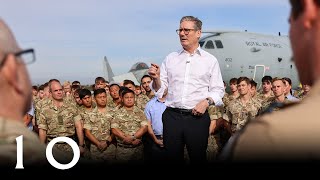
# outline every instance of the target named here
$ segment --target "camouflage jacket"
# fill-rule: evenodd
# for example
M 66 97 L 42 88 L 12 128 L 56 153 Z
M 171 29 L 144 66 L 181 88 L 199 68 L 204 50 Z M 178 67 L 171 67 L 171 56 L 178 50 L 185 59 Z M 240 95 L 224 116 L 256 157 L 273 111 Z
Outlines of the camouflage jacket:
M 39 129 L 43 129 L 47 131 L 47 137 L 73 136 L 75 135 L 75 124 L 76 122 L 81 120 L 81 117 L 76 109 L 73 105 L 69 104 L 65 101 L 64 101 L 62 106 L 58 108 L 53 104 L 53 100 L 50 99 L 47 105 L 43 107 L 41 111 L 40 110 L 40 115 L 38 125 Z
M 238 97 L 238 98 L 230 102 L 229 106 L 227 108 L 227 117 L 230 122 L 231 119 L 232 125 L 232 131 L 234 132 L 241 129 L 246 124 L 249 119 L 252 119 L 256 117 L 261 107 L 261 103 L 255 99 L 253 98 L 249 99 L 249 100 L 246 104 L 242 104 L 240 97 Z
M 127 135 L 134 135 L 141 127 L 149 125 L 148 124 L 148 123 L 144 113 L 141 109 L 135 106 L 134 107 L 133 111 L 128 111 L 123 107 L 117 110 L 116 114 L 115 112 L 114 118 L 111 123 L 111 128 L 116 128 L 120 130 Z M 123 144 L 123 140 L 117 137 L 116 138 L 118 143 Z
M 114 110 L 110 108 L 106 107 L 106 112 L 104 113 L 99 112 L 97 107 L 92 110 L 92 111 L 88 113 L 84 121 L 84 129 L 90 130 L 91 134 L 98 140 L 101 141 L 105 141 L 110 137 L 111 133 L 111 121 L 113 118 L 114 114 Z

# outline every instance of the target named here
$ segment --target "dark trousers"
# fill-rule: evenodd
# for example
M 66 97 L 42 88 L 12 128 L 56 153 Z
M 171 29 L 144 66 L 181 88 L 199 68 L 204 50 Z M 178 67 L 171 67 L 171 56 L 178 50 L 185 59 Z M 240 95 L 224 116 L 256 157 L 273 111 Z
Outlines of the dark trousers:
M 164 159 L 165 157 L 165 149 L 154 142 L 152 138 L 151 138 L 149 134 L 148 134 L 142 139 L 144 143 L 144 159 L 146 163 L 154 164 L 165 163 L 166 163 Z M 156 137 L 159 139 L 160 139 L 160 137 Z
M 164 146 L 166 150 L 166 155 L 168 159 L 169 163 L 184 163 L 184 150 L 185 144 L 187 149 L 191 164 L 202 164 L 207 162 L 206 157 L 206 151 L 208 143 L 209 130 L 210 122 L 210 118 L 208 112 L 206 112 L 201 116 L 195 116 L 191 114 L 184 114 L 170 110 L 168 107 L 164 112 L 162 116 L 163 126 L 163 134 Z

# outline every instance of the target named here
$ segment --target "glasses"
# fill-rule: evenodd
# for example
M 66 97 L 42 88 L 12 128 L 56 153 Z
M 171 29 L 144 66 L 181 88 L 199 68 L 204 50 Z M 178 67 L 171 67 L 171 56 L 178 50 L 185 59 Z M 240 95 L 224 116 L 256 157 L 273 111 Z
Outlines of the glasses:
M 190 33 L 191 30 L 195 31 L 195 29 L 179 28 L 181 29 L 177 29 L 176 31 L 178 35 L 179 35 L 183 30 L 184 34 L 186 34 L 186 35 Z
M 27 50 L 18 51 L 20 52 L 12 53 L 16 56 L 14 57 L 19 57 L 24 64 L 30 64 L 34 62 L 35 62 L 35 54 L 34 49 L 25 49 Z M 7 53 L 0 63 L 0 69 L 4 64 L 6 59 L 8 54 Z

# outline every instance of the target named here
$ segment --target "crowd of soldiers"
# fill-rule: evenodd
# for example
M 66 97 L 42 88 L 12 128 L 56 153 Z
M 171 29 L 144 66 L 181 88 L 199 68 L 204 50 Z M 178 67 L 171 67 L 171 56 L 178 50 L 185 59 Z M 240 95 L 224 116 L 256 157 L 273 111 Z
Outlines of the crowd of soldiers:
M 25 124 L 30 126 L 33 131 L 38 134 L 41 142 L 46 144 L 56 137 L 70 137 L 78 143 L 82 158 L 89 160 L 103 162 L 108 164 L 121 163 L 141 163 L 145 162 L 149 159 L 147 151 L 150 151 L 150 144 L 146 143 L 152 134 L 148 130 L 149 124 L 144 111 L 148 101 L 155 97 L 149 85 L 152 80 L 149 75 L 144 75 L 141 80 L 141 85 L 135 85 L 133 81 L 129 80 L 125 80 L 120 84 L 111 84 L 102 77 L 97 77 L 91 91 L 91 89 L 82 87 L 79 81 L 75 81 L 71 84 L 68 80 L 62 84 L 56 79 L 52 79 L 48 82 L 42 85 L 32 87 L 33 93 L 33 103 L 30 111 L 25 117 Z M 209 132 L 210 133 L 208 141 L 207 158 L 209 162 L 214 162 L 230 137 L 242 129 L 249 121 L 262 114 L 280 110 L 282 107 L 301 100 L 310 92 L 310 85 L 303 85 L 300 89 L 293 92 L 290 78 L 273 78 L 269 76 L 262 77 L 262 86 L 261 90 L 257 90 L 257 83 L 246 77 L 232 78 L 229 82 L 230 92 L 225 94 L 223 98 L 224 106 L 209 106 L 208 110 L 211 121 Z M 71 146 L 64 142 L 56 143 L 54 148 L 64 152 L 72 159 L 73 154 Z M 159 146 L 163 149 L 162 139 L 154 139 Z M 185 158 L 188 162 L 188 158 L 185 147 Z M 35 113 L 30 113 L 33 108 Z

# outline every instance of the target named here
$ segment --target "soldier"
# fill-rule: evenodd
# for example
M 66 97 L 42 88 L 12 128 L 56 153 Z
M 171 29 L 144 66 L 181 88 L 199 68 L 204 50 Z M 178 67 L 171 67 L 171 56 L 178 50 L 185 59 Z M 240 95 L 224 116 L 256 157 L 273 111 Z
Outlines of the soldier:
M 257 83 L 252 79 L 251 78 L 250 83 L 251 86 L 250 91 L 251 97 L 256 99 L 257 100 L 261 100 L 259 99 L 258 99 L 259 93 L 257 91 Z
M 133 91 L 129 89 L 126 89 L 121 93 L 123 106 L 117 111 L 113 120 L 111 124 L 112 132 L 115 136 L 117 140 L 117 144 L 118 146 L 116 152 L 116 158 L 119 163 L 131 162 L 134 163 L 141 163 L 143 160 L 143 147 L 142 143 L 141 138 L 147 131 L 148 122 L 142 110 L 134 105 L 135 100 L 135 96 Z
M 71 101 L 73 97 L 72 98 L 71 85 L 70 81 L 65 81 L 63 84 L 63 88 L 65 96 L 65 98 L 69 101 Z
M 135 95 L 137 95 L 137 96 L 141 94 L 142 93 L 141 90 L 141 85 L 135 85 L 135 89 L 134 93 L 135 91 Z
M 260 93 L 263 97 L 265 99 L 272 97 L 274 97 L 272 89 L 272 80 L 273 80 L 271 76 L 264 76 L 262 79 L 262 92 Z
M 230 141 L 229 148 L 225 149 L 225 155 L 235 161 L 274 162 L 316 162 L 320 160 L 320 145 L 319 143 L 320 135 L 319 131 L 320 123 L 316 113 L 319 108 L 320 102 L 320 70 L 319 66 L 320 62 L 319 54 L 320 50 L 320 41 L 318 41 L 320 34 L 320 0 L 290 0 L 291 10 L 289 21 L 290 23 L 290 40 L 294 58 L 293 58 L 299 74 L 299 78 L 302 84 L 308 84 L 312 86 L 312 92 L 302 102 L 287 107 L 278 112 L 262 116 L 258 119 L 249 123 L 246 127 L 232 143 Z
M 151 90 L 150 86 L 149 86 L 152 80 L 151 76 L 147 75 L 145 75 L 141 78 L 141 82 L 142 86 L 146 92 L 146 96 L 147 95 L 149 99 L 152 99 L 155 95 L 153 91 Z
M 263 112 L 258 114 L 262 114 L 266 112 L 271 112 L 280 110 L 280 108 L 287 104 L 291 103 L 291 101 L 286 98 L 285 97 L 284 92 L 285 94 L 285 81 L 282 79 L 278 78 L 274 78 L 272 81 L 272 89 L 274 96 L 269 102 L 262 107 L 261 112 Z
M 81 83 L 78 81 L 76 80 L 72 82 L 71 86 L 77 85 L 81 87 Z
M 144 94 L 140 94 L 140 95 L 135 97 L 135 105 L 144 111 L 146 105 L 150 99 L 145 95 Z M 123 86 L 128 88 L 133 91 L 135 91 L 135 85 L 133 81 L 129 80 L 124 80 L 123 85 Z
M 115 157 L 116 147 L 112 143 L 114 136 L 111 132 L 111 119 L 112 121 L 114 111 L 107 106 L 107 97 L 105 89 L 101 89 L 94 90 L 94 95 L 97 105 L 92 111 L 87 114 L 89 115 L 85 117 L 84 130 L 85 128 L 85 134 L 92 144 L 90 147 L 90 157 L 94 160 L 96 160 L 108 163 L 112 163 L 115 161 Z
M 290 78 L 286 77 L 283 78 L 283 79 L 285 83 L 286 87 L 285 95 L 287 99 L 293 102 L 298 102 L 299 100 L 299 99 L 293 96 L 292 93 L 292 82 Z
M 119 94 L 120 86 L 117 84 L 111 84 L 110 87 L 110 95 L 112 98 L 112 100 L 110 101 L 108 101 L 108 106 L 113 108 L 117 108 L 121 106 L 121 99 Z
M 228 95 L 232 97 L 229 97 L 229 101 L 233 101 L 231 100 L 235 99 L 239 97 L 239 94 L 237 82 L 237 78 L 231 78 L 229 82 L 230 90 L 230 94 Z
M 107 101 L 110 102 L 112 101 L 112 97 L 111 99 L 110 94 L 109 82 L 107 81 L 102 77 L 96 77 L 95 80 L 94 89 L 97 89 L 102 88 L 106 90 L 107 96 Z
M 303 84 L 302 86 L 302 90 L 298 93 L 296 97 L 300 99 L 301 100 L 303 100 L 309 93 L 311 89 L 311 86 L 307 84 Z
M 38 101 L 37 102 L 35 105 L 35 127 L 34 125 L 33 130 L 37 133 L 39 133 L 38 124 L 39 119 L 40 115 L 40 113 L 42 109 L 48 102 L 51 96 L 51 94 L 49 92 L 49 82 L 48 82 L 44 84 L 43 85 L 43 98 Z
M 272 89 L 272 77 L 270 76 L 264 76 L 262 79 L 262 83 L 263 89 L 262 87 L 262 92 L 257 95 L 258 100 L 260 100 L 262 107 L 262 109 L 266 109 L 274 99 L 274 95 Z
M 217 129 L 219 129 L 220 124 L 219 125 L 217 128 L 217 123 L 221 123 L 222 120 L 223 122 L 222 116 L 224 109 L 223 111 L 223 106 L 217 106 L 211 105 L 208 107 L 208 111 L 210 118 L 211 122 L 209 128 L 208 146 L 207 149 L 207 158 L 208 162 L 213 162 L 216 158 L 218 151 L 218 146 L 217 141 L 216 139 L 220 140 L 220 136 L 214 134 L 216 130 Z
M 78 110 L 82 107 L 82 103 L 83 104 L 81 99 L 80 98 L 79 93 L 81 89 L 76 89 L 73 93 L 73 100 L 71 102 L 67 100 L 66 101 L 71 104 L 75 106 L 77 109 Z
M 237 131 L 243 128 L 243 127 L 247 122 L 250 119 L 252 119 L 257 116 L 258 113 L 261 107 L 261 103 L 255 99 L 251 97 L 250 90 L 251 86 L 250 84 L 250 80 L 246 77 L 240 77 L 237 82 L 238 84 L 238 89 L 240 96 L 236 99 L 230 102 L 229 106 L 227 108 L 227 113 L 228 119 L 232 124 L 231 129 L 233 134 Z
M 35 84 L 33 87 L 32 85 L 32 91 L 33 99 L 32 97 L 33 101 L 38 98 L 38 88 Z
M 57 137 L 68 137 L 74 140 L 75 134 L 77 134 L 79 145 L 80 152 L 83 154 L 84 150 L 83 131 L 81 123 L 81 117 L 73 105 L 67 103 L 63 98 L 64 96 L 62 87 L 59 81 L 55 80 L 49 83 L 49 87 L 52 98 L 48 100 L 48 103 L 41 109 L 38 126 L 39 128 L 39 135 L 41 142 L 46 143 Z M 57 143 L 54 147 L 69 154 L 72 158 L 73 151 L 69 145 L 65 143 Z
M 30 107 L 32 97 L 31 92 L 31 84 L 25 64 L 32 63 L 36 60 L 34 59 L 24 59 L 24 54 L 28 57 L 34 56 L 34 49 L 24 50 L 20 49 L 11 31 L 2 19 L 0 19 L 0 100 L 1 107 L 0 114 L 0 165 L 2 165 L 14 169 L 17 163 L 17 143 L 15 139 L 23 134 L 22 140 L 23 144 L 22 150 L 23 156 L 23 164 L 25 168 L 32 165 L 42 165 L 46 163 L 45 148 L 44 144 L 41 143 L 36 135 L 25 127 L 22 120 L 24 115 L 26 114 Z
M 96 104 L 92 102 L 92 98 L 91 91 L 87 89 L 83 89 L 79 90 L 79 97 L 82 102 L 82 107 L 81 105 L 78 109 L 78 112 L 81 117 L 81 123 L 83 127 L 85 119 L 88 119 L 89 113 L 92 112 L 92 111 L 96 105 Z M 84 157 L 89 157 L 90 155 L 89 150 L 90 152 L 90 144 L 91 144 L 87 137 L 84 137 L 85 144 L 85 148 Z

